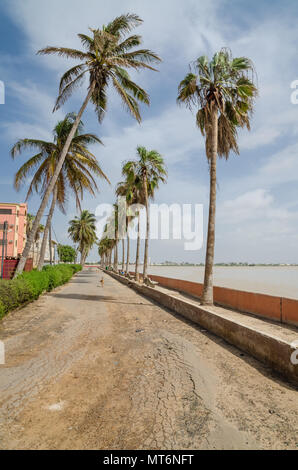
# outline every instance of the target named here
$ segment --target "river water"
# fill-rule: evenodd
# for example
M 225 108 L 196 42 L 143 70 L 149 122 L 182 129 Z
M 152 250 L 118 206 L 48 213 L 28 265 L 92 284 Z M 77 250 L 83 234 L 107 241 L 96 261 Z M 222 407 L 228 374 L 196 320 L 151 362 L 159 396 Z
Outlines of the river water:
M 214 267 L 214 285 L 252 292 L 257 292 L 271 295 L 280 296 L 298 299 L 298 267 L 294 266 L 283 266 L 279 267 Z M 152 274 L 202 283 L 204 278 L 204 267 L 166 266 L 150 266 L 148 270 Z

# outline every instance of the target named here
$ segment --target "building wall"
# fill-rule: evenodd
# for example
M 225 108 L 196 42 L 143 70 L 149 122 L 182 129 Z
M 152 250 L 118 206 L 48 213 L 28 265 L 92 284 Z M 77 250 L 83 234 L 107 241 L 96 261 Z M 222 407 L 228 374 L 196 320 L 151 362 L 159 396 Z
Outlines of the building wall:
M 7 247 L 7 257 L 17 258 L 22 252 L 24 248 L 26 241 L 27 206 L 26 202 L 22 204 L 6 203 L 0 203 L 0 240 L 4 239 L 3 238 L 3 226 L 4 222 L 8 222 L 8 229 L 7 238 L 8 242 Z M 2 257 L 2 243 L 0 246 L 0 257 Z

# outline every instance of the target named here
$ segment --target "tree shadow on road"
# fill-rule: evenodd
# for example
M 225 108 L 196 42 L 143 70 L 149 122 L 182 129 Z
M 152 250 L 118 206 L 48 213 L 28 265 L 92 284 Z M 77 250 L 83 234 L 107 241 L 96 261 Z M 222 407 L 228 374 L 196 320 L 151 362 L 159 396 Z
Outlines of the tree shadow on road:
M 142 305 L 147 306 L 152 304 L 140 302 L 126 302 L 120 301 L 113 297 L 101 295 L 97 295 L 75 294 L 76 293 L 68 294 L 62 294 L 56 293 L 58 294 L 51 294 L 52 297 L 67 299 L 79 300 L 88 301 L 96 301 L 112 303 L 124 304 L 131 305 Z

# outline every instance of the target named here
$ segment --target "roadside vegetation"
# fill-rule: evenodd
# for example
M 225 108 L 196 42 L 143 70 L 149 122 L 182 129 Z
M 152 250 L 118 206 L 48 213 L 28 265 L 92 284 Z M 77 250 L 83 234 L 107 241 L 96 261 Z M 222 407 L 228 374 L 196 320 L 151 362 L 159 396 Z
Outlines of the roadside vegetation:
M 4 317 L 9 312 L 19 307 L 37 299 L 40 295 L 66 283 L 71 279 L 73 275 L 82 269 L 81 265 L 72 265 L 60 264 L 62 265 L 50 266 L 46 266 L 40 271 L 35 270 L 28 272 L 24 272 L 16 278 L 12 280 L 0 280 L 0 319 Z

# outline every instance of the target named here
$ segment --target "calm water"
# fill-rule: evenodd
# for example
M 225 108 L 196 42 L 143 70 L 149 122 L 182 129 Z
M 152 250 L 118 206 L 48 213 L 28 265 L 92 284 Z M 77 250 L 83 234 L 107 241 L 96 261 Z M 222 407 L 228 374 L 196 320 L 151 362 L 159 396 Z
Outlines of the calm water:
M 298 267 L 214 267 L 214 284 L 219 286 L 254 292 L 258 292 L 272 295 L 281 296 L 298 299 Z M 150 273 L 162 276 L 181 279 L 196 282 L 203 282 L 204 274 L 204 267 L 156 266 L 152 266 L 148 268 Z

